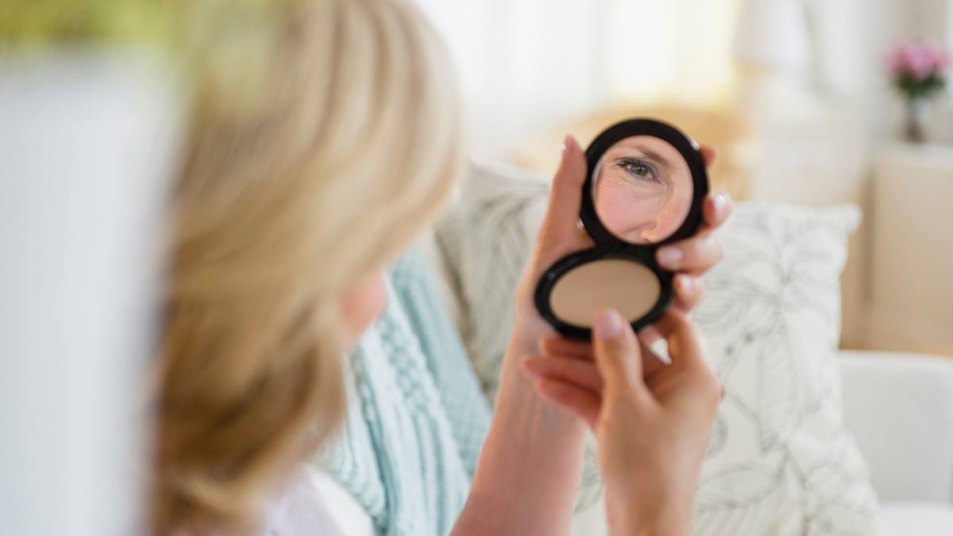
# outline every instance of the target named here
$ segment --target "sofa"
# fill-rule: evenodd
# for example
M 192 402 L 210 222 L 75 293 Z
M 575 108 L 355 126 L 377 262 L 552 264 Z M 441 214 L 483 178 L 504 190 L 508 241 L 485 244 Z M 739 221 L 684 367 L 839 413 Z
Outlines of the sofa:
M 842 378 L 844 420 L 869 466 L 873 485 L 880 500 L 881 516 L 887 536 L 936 536 L 953 534 L 953 361 L 947 358 L 898 352 L 842 350 L 837 358 Z

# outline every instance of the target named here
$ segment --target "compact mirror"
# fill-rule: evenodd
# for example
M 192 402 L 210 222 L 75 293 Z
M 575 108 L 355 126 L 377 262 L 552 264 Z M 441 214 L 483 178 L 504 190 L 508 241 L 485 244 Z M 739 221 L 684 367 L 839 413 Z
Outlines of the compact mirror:
M 610 307 L 619 311 L 637 330 L 657 320 L 671 302 L 673 274 L 662 269 L 655 263 L 655 251 L 662 245 L 688 237 L 696 231 L 702 217 L 702 203 L 708 192 L 708 179 L 699 147 L 693 140 L 669 124 L 650 119 L 633 119 L 616 124 L 600 134 L 587 149 L 588 175 L 583 191 L 580 220 L 596 246 L 564 257 L 547 270 L 536 288 L 536 305 L 542 316 L 564 335 L 581 339 L 591 337 L 591 320 L 598 310 Z

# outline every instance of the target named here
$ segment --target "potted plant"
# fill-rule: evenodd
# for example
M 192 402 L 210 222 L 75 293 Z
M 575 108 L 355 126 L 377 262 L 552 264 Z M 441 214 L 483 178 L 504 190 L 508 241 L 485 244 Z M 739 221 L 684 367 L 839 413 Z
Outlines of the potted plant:
M 928 43 L 909 42 L 901 44 L 887 57 L 887 68 L 893 84 L 905 99 L 905 114 L 904 136 L 906 140 L 917 143 L 925 140 L 925 126 L 930 98 L 946 87 L 946 72 L 950 65 L 950 55 L 944 48 Z

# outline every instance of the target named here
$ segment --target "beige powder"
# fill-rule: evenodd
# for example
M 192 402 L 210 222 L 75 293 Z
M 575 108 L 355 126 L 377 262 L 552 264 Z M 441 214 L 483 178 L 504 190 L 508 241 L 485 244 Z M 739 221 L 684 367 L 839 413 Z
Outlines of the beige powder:
M 657 301 L 660 291 L 660 284 L 654 273 L 644 265 L 631 261 L 619 259 L 606 259 L 586 263 L 570 271 L 556 282 L 550 296 L 550 303 L 552 310 L 559 319 L 573 325 L 586 328 L 591 327 L 593 317 L 600 309 L 613 308 L 619 311 L 623 317 L 632 322 L 647 313 Z

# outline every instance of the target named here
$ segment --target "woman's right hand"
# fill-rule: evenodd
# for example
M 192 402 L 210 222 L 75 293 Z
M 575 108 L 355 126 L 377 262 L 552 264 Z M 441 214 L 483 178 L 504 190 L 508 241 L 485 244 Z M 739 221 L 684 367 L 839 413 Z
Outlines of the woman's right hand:
M 580 417 L 590 425 L 597 437 L 600 469 L 605 483 L 608 520 L 612 533 L 618 535 L 686 535 L 690 533 L 693 500 L 709 435 L 722 394 L 721 384 L 708 364 L 697 330 L 681 313 L 671 309 L 654 327 L 667 341 L 671 363 L 667 365 L 655 358 L 642 356 L 650 351 L 639 339 L 617 312 L 609 310 L 599 313 L 595 319 L 592 346 L 559 338 L 543 346 L 546 355 L 528 358 L 523 364 L 538 379 L 537 388 L 544 397 Z

